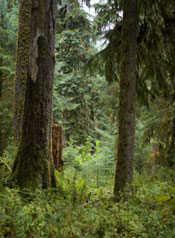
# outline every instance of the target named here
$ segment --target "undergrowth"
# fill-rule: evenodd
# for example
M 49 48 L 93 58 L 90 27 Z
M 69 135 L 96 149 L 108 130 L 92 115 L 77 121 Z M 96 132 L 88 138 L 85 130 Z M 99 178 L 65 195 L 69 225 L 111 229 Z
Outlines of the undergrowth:
M 80 176 L 72 178 L 69 173 L 62 175 L 57 173 L 58 188 L 47 190 L 38 190 L 32 193 L 28 191 L 19 192 L 17 189 L 10 189 L 1 185 L 0 194 L 0 237 L 21 238 L 113 238 L 175 238 L 175 189 L 173 183 L 169 182 L 154 180 L 146 180 L 145 176 L 135 174 L 135 183 L 133 187 L 133 193 L 124 193 L 119 204 L 114 199 L 111 191 L 100 188 L 89 188 Z

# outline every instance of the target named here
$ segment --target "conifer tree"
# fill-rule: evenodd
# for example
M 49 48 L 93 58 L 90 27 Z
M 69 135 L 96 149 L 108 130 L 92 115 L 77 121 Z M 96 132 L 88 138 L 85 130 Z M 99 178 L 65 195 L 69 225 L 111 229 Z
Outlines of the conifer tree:
M 121 55 L 120 72 L 120 96 L 119 113 L 118 117 L 119 121 L 119 127 L 118 131 L 119 135 L 118 142 L 118 157 L 117 164 L 115 181 L 114 194 L 116 195 L 125 188 L 128 183 L 132 183 L 133 179 L 133 163 L 134 155 L 135 121 L 134 98 L 135 94 L 136 74 L 136 54 L 137 40 L 138 18 L 138 4 L 137 0 L 124 0 L 124 11 L 122 31 Z
M 90 39 L 92 32 L 91 24 L 85 12 L 81 7 L 79 2 L 77 1 L 68 1 L 59 8 L 58 23 L 56 35 L 56 56 L 57 60 L 56 65 L 56 72 L 54 92 L 54 119 L 63 125 L 64 129 L 64 137 L 66 142 L 68 142 L 72 139 L 78 143 L 76 144 L 84 144 L 90 134 L 93 123 L 91 119 L 93 109 L 91 109 L 91 96 L 89 92 L 91 92 L 91 79 L 88 73 L 85 73 L 85 68 L 87 65 L 88 61 L 92 55 L 92 48 L 90 44 Z
M 10 138 L 12 138 L 13 132 L 13 102 L 14 96 L 14 82 L 15 60 L 16 34 L 17 28 L 17 14 L 18 4 L 12 0 L 6 1 L 0 0 L 0 58 L 0 155 L 2 155 L 7 147 L 9 143 Z

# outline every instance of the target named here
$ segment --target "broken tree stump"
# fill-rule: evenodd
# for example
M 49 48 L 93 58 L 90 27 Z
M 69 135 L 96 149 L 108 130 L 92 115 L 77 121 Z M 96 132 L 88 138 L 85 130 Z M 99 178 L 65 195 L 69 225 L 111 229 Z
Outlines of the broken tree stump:
M 63 171 L 63 140 L 62 128 L 60 124 L 54 123 L 52 125 L 52 147 L 53 159 L 55 167 L 59 172 Z

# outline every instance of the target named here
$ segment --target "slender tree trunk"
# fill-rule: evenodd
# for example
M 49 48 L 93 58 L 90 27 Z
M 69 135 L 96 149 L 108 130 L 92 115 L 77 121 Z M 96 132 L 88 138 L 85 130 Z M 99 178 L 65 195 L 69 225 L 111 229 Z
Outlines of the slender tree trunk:
M 167 157 L 165 163 L 168 163 L 166 164 L 170 167 L 174 167 L 175 163 L 175 118 L 173 118 L 172 127 L 171 143 L 167 151 Z
M 119 127 L 118 150 L 118 157 L 116 171 L 115 181 L 114 194 L 117 195 L 121 191 L 123 191 L 126 185 L 132 183 L 133 179 L 133 162 L 134 154 L 135 132 L 135 118 L 134 101 L 136 78 L 136 54 L 138 22 L 138 0 L 124 0 L 124 11 L 123 22 L 122 37 L 121 54 L 120 77 L 120 93 L 119 116 Z
M 16 127 L 16 131 L 17 139 L 21 137 L 17 155 L 14 165 L 11 179 L 21 188 L 35 189 L 37 187 L 41 187 L 46 188 L 51 186 L 54 182 L 54 168 L 52 159 L 51 138 L 52 106 L 53 83 L 55 58 L 54 59 L 55 35 L 55 22 L 56 0 L 22 0 L 21 3 L 19 25 L 18 47 L 17 56 L 16 85 L 16 116 L 18 115 Z M 23 95 L 25 95 L 25 99 L 23 102 Z M 21 117 L 23 117 L 22 124 L 21 123 Z M 17 95 L 19 91 L 20 97 Z
M 0 103 L 1 103 L 3 96 L 3 71 L 1 67 L 3 66 L 3 60 L 4 59 L 0 58 Z M 0 117 L 0 158 L 3 155 L 4 147 L 3 133 L 2 130 L 3 126 L 2 121 L 2 117 Z M 0 22 L 0 26 L 3 30 L 4 28 L 3 24 L 4 22 L 4 16 L 5 15 L 1 14 Z M 1 109 L 2 105 L 0 108 L 2 114 L 2 107 Z M 1 4 L 0 6 L 1 8 Z
M 0 117 L 0 158 L 2 156 L 3 152 L 3 142 L 2 127 L 2 120 Z M 0 71 L 0 103 L 2 99 L 2 90 L 3 84 L 2 86 L 3 82 L 3 74 L 1 68 Z M 2 64 L 2 61 L 0 58 L 0 68 Z M 1 109 L 2 111 L 2 108 Z
M 2 60 L 0 57 L 0 103 L 2 100 L 2 95 L 3 79 L 3 73 L 1 68 L 2 66 Z M 3 140 L 2 136 L 3 138 L 2 133 L 2 117 L 0 117 L 0 157 L 2 156 L 3 152 Z M 3 29 L 3 15 L 1 15 L 1 25 L 0 25 Z M 2 105 L 0 108 L 1 112 L 2 111 L 2 107 L 1 109 Z

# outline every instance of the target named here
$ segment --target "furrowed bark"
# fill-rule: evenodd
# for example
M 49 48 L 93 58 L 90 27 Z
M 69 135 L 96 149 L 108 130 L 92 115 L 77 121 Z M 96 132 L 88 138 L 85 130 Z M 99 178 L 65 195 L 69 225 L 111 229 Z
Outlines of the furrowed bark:
M 63 151 L 63 141 L 62 128 L 60 124 L 53 123 L 52 128 L 52 144 L 53 154 L 53 158 L 55 169 L 56 169 L 60 172 L 63 171 L 63 155 L 62 157 Z
M 118 195 L 120 191 L 123 191 L 127 184 L 131 184 L 133 180 L 133 166 L 134 152 L 135 130 L 135 116 L 134 101 L 136 78 L 136 54 L 138 22 L 138 0 L 124 0 L 124 11 L 122 33 L 121 55 L 120 74 L 120 95 L 119 114 L 118 116 L 119 120 L 118 155 L 115 180 L 114 194 Z
M 56 0 L 38 0 L 29 1 L 27 6 L 29 15 L 28 18 L 30 22 L 28 25 L 27 32 L 31 31 L 27 36 L 24 54 L 24 66 L 20 64 L 21 57 L 17 62 L 17 75 L 21 75 L 16 81 L 17 84 L 21 86 L 22 74 L 25 77 L 24 88 L 20 87 L 21 93 L 21 99 L 23 102 L 19 107 L 23 112 L 22 116 L 17 109 L 19 115 L 23 117 L 22 124 L 22 130 L 20 129 L 17 133 L 19 139 L 21 132 L 21 137 L 17 155 L 14 165 L 11 180 L 21 188 L 28 188 L 34 189 L 38 187 L 48 188 L 52 185 L 55 185 L 54 170 L 52 156 L 51 139 L 52 105 L 53 83 L 55 59 L 54 55 L 55 39 L 55 22 Z M 21 13 L 19 21 L 26 21 L 25 16 L 22 11 Z M 21 5 L 21 10 L 25 5 L 27 0 L 22 0 Z M 18 42 L 18 47 L 19 49 L 21 39 L 19 33 Z M 18 130 L 21 126 L 21 123 L 17 124 Z M 20 50 L 18 49 L 17 54 L 17 59 Z M 25 96 L 25 100 L 23 101 L 23 93 Z M 18 107 L 18 103 L 16 100 L 16 107 Z M 21 53 L 23 52 L 21 48 Z

